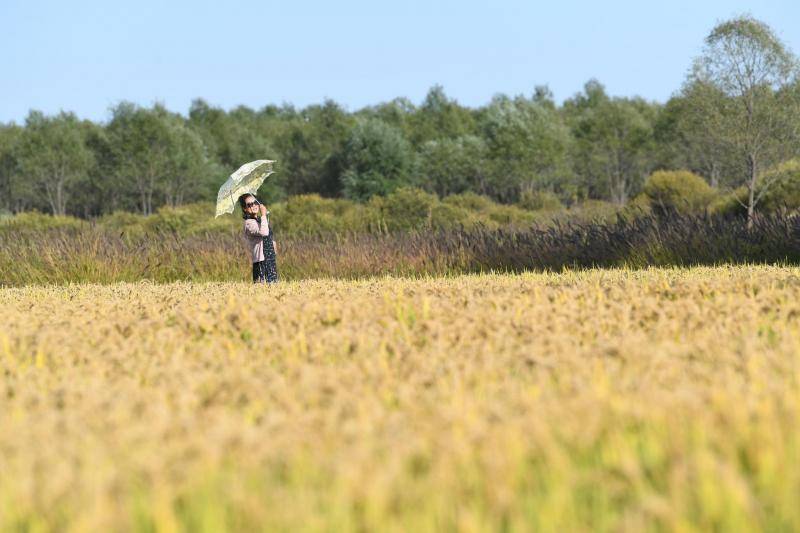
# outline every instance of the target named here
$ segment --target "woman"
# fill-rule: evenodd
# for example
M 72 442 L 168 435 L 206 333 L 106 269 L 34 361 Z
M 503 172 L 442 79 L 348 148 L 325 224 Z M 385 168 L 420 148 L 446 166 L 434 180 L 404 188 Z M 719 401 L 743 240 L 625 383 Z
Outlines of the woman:
M 276 257 L 276 246 L 274 240 L 274 233 L 270 230 L 267 209 L 252 194 L 245 194 L 238 199 L 242 210 L 244 221 L 244 238 L 252 263 L 253 283 L 274 283 L 278 281 Z

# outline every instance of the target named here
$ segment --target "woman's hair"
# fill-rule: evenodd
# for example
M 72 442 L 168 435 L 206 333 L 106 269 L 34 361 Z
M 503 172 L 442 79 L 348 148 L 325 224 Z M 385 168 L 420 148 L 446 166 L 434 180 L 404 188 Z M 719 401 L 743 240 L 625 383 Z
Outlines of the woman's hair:
M 253 197 L 258 203 L 258 199 L 253 194 L 247 193 L 242 195 L 238 198 L 238 202 L 241 208 L 244 220 L 252 216 L 247 213 L 245 204 L 248 197 Z

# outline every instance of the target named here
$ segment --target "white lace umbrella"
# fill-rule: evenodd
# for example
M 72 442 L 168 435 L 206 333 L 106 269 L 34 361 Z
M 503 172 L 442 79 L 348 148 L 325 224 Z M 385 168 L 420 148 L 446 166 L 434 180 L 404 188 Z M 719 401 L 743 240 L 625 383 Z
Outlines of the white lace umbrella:
M 267 177 L 273 173 L 272 166 L 275 161 L 271 160 L 258 160 L 243 165 L 235 172 L 230 177 L 219 189 L 216 206 L 216 213 L 215 218 L 223 214 L 229 214 L 233 212 L 239 197 L 243 194 L 255 194 L 258 189 Z

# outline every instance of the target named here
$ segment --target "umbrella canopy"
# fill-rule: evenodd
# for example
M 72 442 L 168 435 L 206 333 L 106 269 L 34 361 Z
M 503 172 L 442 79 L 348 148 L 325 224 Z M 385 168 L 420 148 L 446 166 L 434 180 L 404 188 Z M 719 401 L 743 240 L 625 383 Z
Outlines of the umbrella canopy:
M 228 214 L 234 211 L 238 198 L 243 194 L 255 194 L 258 189 L 267 177 L 273 173 L 272 167 L 274 160 L 257 160 L 241 166 L 237 171 L 232 174 L 219 190 L 217 200 L 215 218 L 223 214 Z

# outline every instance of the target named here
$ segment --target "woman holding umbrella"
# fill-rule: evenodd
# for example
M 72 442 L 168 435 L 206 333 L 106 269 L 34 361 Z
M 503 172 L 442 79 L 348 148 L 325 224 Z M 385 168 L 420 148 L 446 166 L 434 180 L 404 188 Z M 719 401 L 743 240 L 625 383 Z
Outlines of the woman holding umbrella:
M 252 261 L 253 283 L 274 283 L 278 281 L 278 276 L 276 258 L 276 248 L 274 240 L 274 234 L 270 228 L 267 208 L 257 200 L 253 194 L 244 194 L 239 197 L 239 203 L 242 209 L 244 221 L 244 237 L 247 249 Z
M 215 217 L 234 212 L 236 204 L 240 205 L 244 220 L 244 237 L 253 267 L 253 283 L 265 282 L 273 283 L 278 281 L 274 235 L 269 225 L 269 211 L 256 198 L 254 194 L 268 176 L 273 173 L 273 160 L 257 160 L 242 165 L 220 188 L 218 192 Z

